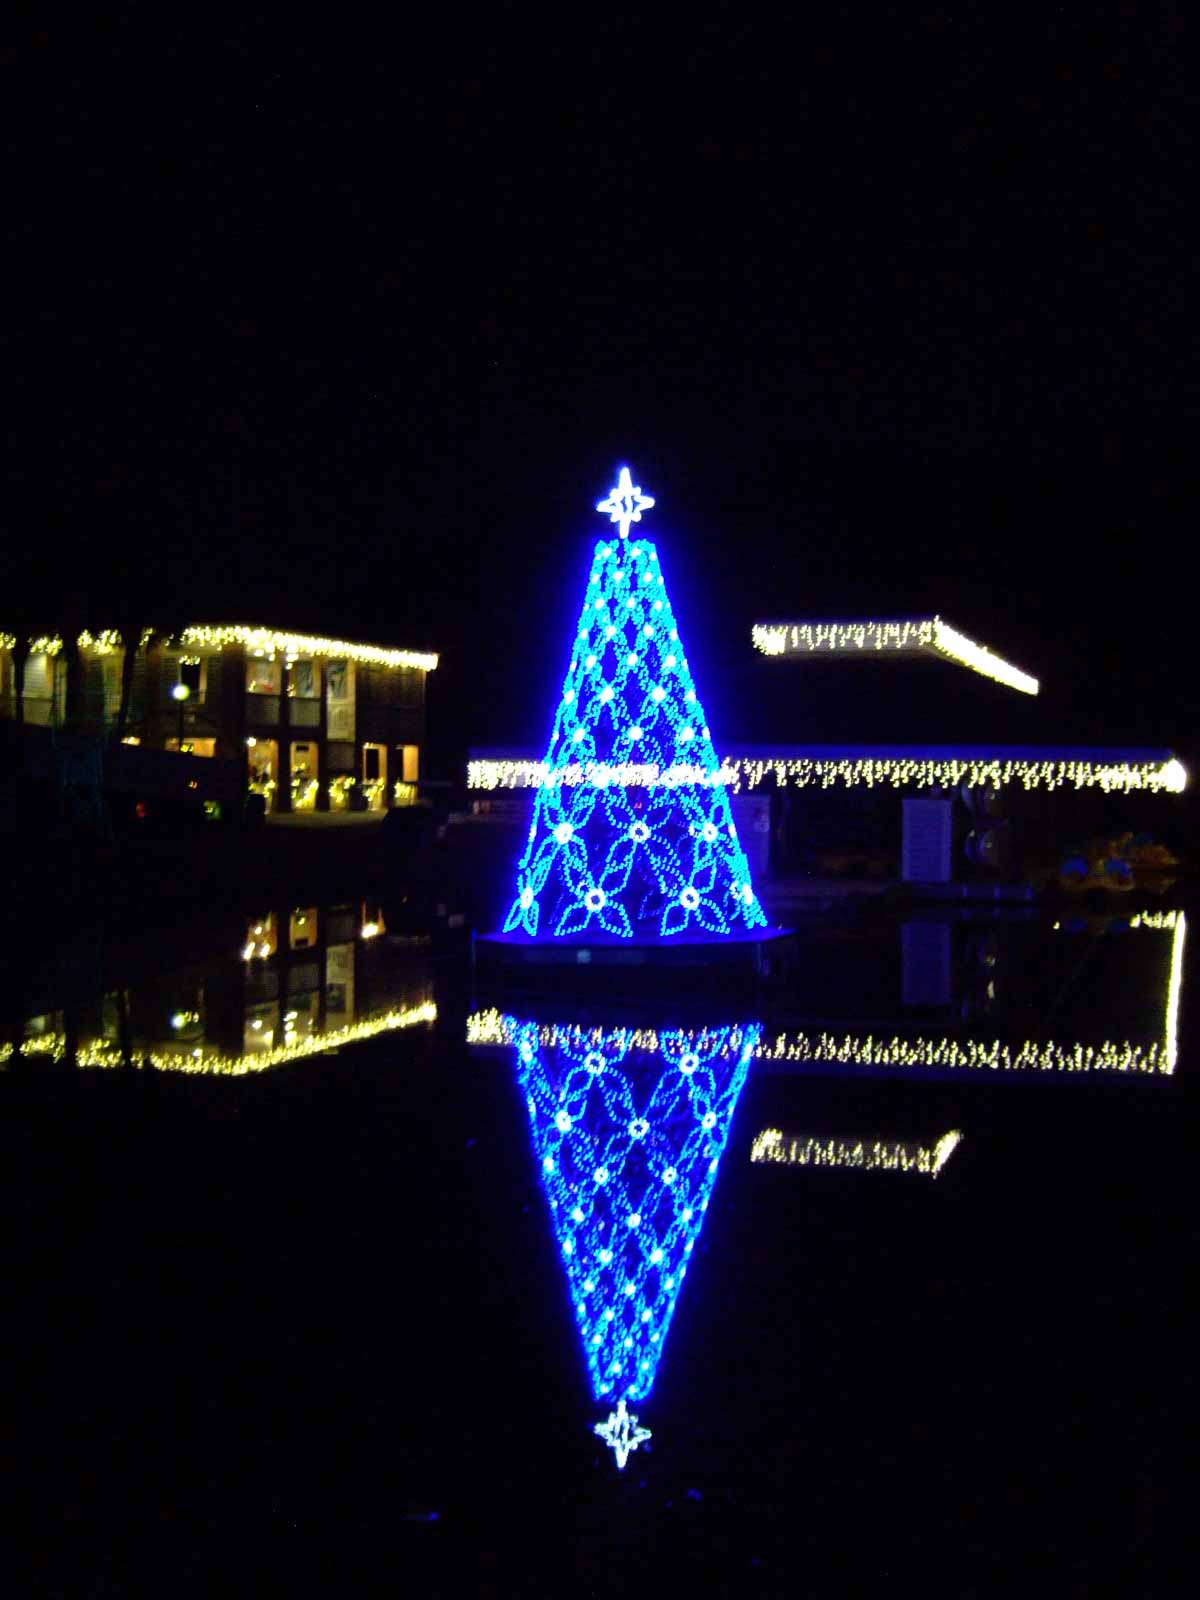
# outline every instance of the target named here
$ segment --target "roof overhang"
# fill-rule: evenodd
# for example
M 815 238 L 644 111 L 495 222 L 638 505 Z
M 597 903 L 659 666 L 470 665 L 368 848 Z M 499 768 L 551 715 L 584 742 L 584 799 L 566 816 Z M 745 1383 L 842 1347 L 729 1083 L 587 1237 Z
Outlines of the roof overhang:
M 309 655 L 341 658 L 385 666 L 414 668 L 425 671 L 436 670 L 439 658 L 437 654 L 390 648 L 286 632 L 259 626 L 240 624 L 191 624 L 178 635 L 179 643 L 190 648 L 220 647 L 226 644 L 241 644 L 253 654 L 290 656 Z
M 950 661 L 1020 692 L 1037 695 L 1039 688 L 1038 680 L 949 625 L 940 616 L 920 619 L 841 621 L 804 620 L 754 623 L 751 636 L 756 649 L 769 656 L 805 661 L 869 659 L 873 660 L 920 657 Z
M 239 644 L 259 656 L 322 656 L 393 667 L 407 667 L 428 672 L 438 669 L 439 656 L 435 653 L 406 650 L 286 632 L 261 626 L 241 624 L 191 624 L 170 638 L 183 647 L 191 649 L 219 649 L 228 644 Z M 123 640 L 119 630 L 107 629 L 95 634 L 85 631 L 77 637 L 79 647 L 96 654 L 110 654 L 122 648 Z M 64 644 L 60 634 L 27 638 L 26 643 L 31 654 L 59 654 Z M 0 632 L 0 649 L 14 649 L 17 642 L 15 635 Z M 140 640 L 143 645 L 152 637 L 154 630 L 144 629 Z

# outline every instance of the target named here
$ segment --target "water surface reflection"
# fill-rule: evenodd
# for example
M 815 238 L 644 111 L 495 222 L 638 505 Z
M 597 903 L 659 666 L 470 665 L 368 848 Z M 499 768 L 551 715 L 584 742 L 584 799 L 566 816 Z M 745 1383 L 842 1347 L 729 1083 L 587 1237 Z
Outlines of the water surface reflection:
M 186 1550 L 218 1593 L 231 1541 L 257 1554 L 256 1584 L 303 1590 L 320 1560 L 324 1591 L 368 1592 L 381 1569 L 410 1578 L 428 1552 L 427 1592 L 486 1592 L 499 1560 L 527 1570 L 533 1505 L 547 1573 L 594 1572 L 596 1590 L 618 1587 L 640 1565 L 654 1583 L 700 1577 L 703 1592 L 790 1592 L 798 1570 L 819 1593 L 845 1593 L 848 1549 L 864 1587 L 887 1586 L 949 1550 L 952 1593 L 964 1562 L 1015 1552 L 1001 1588 L 1016 1593 L 1034 1560 L 1059 1592 L 1100 1591 L 1123 1559 L 1121 1592 L 1153 1593 L 1145 1552 L 1170 1548 L 1171 1437 L 1190 1340 L 1179 1221 L 1193 1210 L 1184 918 L 1170 910 L 1067 921 L 921 913 L 819 922 L 801 932 L 791 972 L 736 1000 L 709 989 L 682 1005 L 645 984 L 591 997 L 484 995 L 467 965 L 403 941 L 375 903 L 284 901 L 220 928 L 149 936 L 137 950 L 79 943 L 0 962 L 0 1202 L 8 1219 L 0 1269 L 14 1307 L 2 1341 L 13 1389 L 10 1457 L 34 1488 L 46 1592 L 90 1592 L 137 1548 L 159 1576 Z
M 390 1031 L 434 1022 L 436 1013 L 429 971 L 404 943 L 399 950 L 379 938 L 385 930 L 379 909 L 368 901 L 320 907 L 310 905 L 266 910 L 248 921 L 243 939 L 235 944 L 228 936 L 204 959 L 139 973 L 137 963 L 113 986 L 98 965 L 89 982 L 53 1010 L 26 1016 L 17 993 L 10 1037 L 0 1044 L 0 1064 L 43 1059 L 88 1068 L 143 1067 L 164 1072 L 240 1077 L 326 1054 Z
M 618 1468 L 650 1435 L 627 1406 L 649 1400 L 678 1298 L 709 1207 L 721 1159 L 762 1027 L 756 1022 L 661 1030 L 540 1023 L 505 1015 L 498 1028 L 511 1042 L 531 1124 L 534 1157 L 546 1197 L 594 1396 L 613 1408 L 593 1429 L 614 1450 Z

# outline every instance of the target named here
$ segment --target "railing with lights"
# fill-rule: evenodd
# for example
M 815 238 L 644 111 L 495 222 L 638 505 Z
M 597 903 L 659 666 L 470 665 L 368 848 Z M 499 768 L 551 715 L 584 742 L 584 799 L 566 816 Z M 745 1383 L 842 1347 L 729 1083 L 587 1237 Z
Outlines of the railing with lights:
M 1106 793 L 1181 793 L 1188 785 L 1188 771 L 1170 752 L 1119 753 L 1100 751 L 1028 751 L 942 748 L 918 749 L 820 746 L 770 753 L 725 756 L 714 772 L 680 764 L 667 767 L 572 763 L 560 767 L 520 757 L 475 758 L 468 762 L 467 787 L 474 792 L 588 785 L 601 790 L 613 782 L 641 786 L 720 785 L 733 795 L 767 786 L 780 789 L 873 787 L 901 789 L 955 788 L 959 786 L 1059 790 L 1100 790 Z

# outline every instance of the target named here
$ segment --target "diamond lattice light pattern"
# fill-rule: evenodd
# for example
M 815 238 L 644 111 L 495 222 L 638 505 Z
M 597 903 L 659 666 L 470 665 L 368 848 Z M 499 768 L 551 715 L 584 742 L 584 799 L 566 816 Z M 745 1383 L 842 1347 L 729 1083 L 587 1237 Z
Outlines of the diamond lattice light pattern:
M 645 1400 L 651 1391 L 676 1303 L 707 1209 L 734 1113 L 762 1029 L 759 1023 L 658 1032 L 656 1054 L 635 1047 L 633 1030 L 555 1026 L 548 1045 L 540 1023 L 505 1017 L 501 1029 L 515 1042 L 518 1078 L 530 1117 L 535 1155 L 569 1289 L 594 1396 L 611 1404 Z
M 655 502 L 632 485 L 625 468 L 602 510 L 619 524 L 621 538 L 597 543 L 544 765 L 550 773 L 580 772 L 584 782 L 547 782 L 537 792 L 526 850 L 519 863 L 516 894 L 504 926 L 532 937 L 715 938 L 767 925 L 731 815 L 707 720 L 692 678 L 655 546 L 650 541 L 628 539 L 628 526 Z

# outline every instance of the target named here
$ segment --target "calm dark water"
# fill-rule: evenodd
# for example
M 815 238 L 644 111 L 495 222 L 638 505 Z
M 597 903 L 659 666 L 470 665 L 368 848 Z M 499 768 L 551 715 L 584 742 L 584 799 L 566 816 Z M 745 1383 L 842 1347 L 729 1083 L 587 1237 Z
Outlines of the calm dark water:
M 247 1593 L 606 1594 L 664 1582 L 708 1593 L 859 1594 L 898 1582 L 931 1593 L 1175 1594 L 1189 1440 L 1194 1094 L 1188 1070 L 1188 954 L 1177 916 L 1078 921 L 819 921 L 804 929 L 788 979 L 753 999 L 715 994 L 703 1004 L 478 994 L 462 959 L 391 939 L 373 905 L 279 907 L 244 924 L 163 934 L 120 950 L 90 935 L 7 965 L 1 1101 L 7 1564 L 16 1594 Z M 621 1470 L 594 1430 L 617 1398 L 596 1393 L 612 1358 L 650 1435 Z M 591 1279 L 583 1260 L 608 1238 L 616 1257 Z M 629 1198 L 655 1189 L 645 1217 L 628 1227 Z M 596 1185 L 602 1154 L 626 1188 Z M 587 1205 L 578 1225 L 563 1211 L 568 1191 Z

